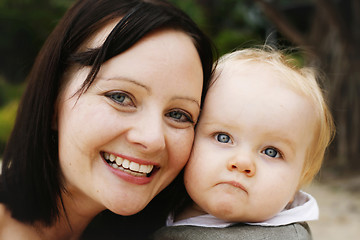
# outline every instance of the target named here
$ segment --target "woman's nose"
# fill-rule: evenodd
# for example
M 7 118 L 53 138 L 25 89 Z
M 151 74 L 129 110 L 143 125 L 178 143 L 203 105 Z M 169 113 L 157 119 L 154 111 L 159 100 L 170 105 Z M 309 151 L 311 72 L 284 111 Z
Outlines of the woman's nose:
M 249 155 L 244 156 L 243 154 L 242 156 L 238 155 L 231 158 L 230 159 L 228 162 L 228 170 L 233 171 L 237 171 L 245 174 L 246 176 L 251 177 L 255 175 L 256 171 L 256 166 L 254 157 L 249 154 Z
M 165 149 L 165 135 L 164 126 L 165 128 L 163 117 L 161 114 L 151 114 L 141 113 L 139 118 L 135 120 L 132 126 L 129 130 L 127 134 L 127 140 L 131 143 L 139 146 L 144 151 L 150 152 L 154 152 Z

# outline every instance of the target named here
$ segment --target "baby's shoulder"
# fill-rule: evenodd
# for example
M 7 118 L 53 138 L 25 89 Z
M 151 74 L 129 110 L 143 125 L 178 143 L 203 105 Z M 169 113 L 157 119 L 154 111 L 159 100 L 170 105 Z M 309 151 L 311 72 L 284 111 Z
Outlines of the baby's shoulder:
M 266 236 L 266 239 L 281 240 L 302 239 L 300 240 L 311 240 L 312 238 L 310 228 L 306 222 L 297 222 L 299 223 L 294 223 L 286 225 L 278 226 L 261 226 L 241 224 L 235 225 L 229 228 L 237 228 L 237 232 L 243 236 L 247 236 L 243 239 L 255 240 L 262 239 Z
M 224 228 L 189 226 L 179 226 L 165 227 L 157 231 L 153 236 L 154 240 L 174 239 L 179 240 L 192 240 L 196 239 L 209 240 L 218 240 L 222 239 L 233 240 L 260 240 L 264 239 L 273 240 L 310 240 L 312 239 L 309 227 L 306 223 L 295 223 L 287 225 L 270 227 L 252 225 L 240 224 L 241 223 Z

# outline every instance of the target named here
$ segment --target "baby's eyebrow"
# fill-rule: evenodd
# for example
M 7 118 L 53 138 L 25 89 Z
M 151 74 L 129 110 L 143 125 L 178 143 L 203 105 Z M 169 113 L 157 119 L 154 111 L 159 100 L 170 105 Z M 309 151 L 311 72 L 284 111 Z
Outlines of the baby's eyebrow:
M 273 138 L 277 141 L 285 143 L 288 147 L 289 146 L 292 152 L 295 152 L 295 145 L 294 141 L 291 140 L 291 139 L 279 136 L 275 136 L 270 133 L 269 136 Z

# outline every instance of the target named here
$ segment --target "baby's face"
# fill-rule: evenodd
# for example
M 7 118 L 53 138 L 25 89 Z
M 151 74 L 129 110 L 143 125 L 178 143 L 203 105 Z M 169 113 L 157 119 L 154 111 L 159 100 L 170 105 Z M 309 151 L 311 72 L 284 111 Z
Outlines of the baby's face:
M 293 91 L 279 75 L 267 65 L 252 63 L 238 63 L 232 62 L 226 65 L 217 81 L 210 89 L 206 98 L 200 121 L 197 127 L 193 152 L 185 172 L 185 184 L 188 192 L 200 209 L 219 218 L 232 221 L 251 222 L 263 221 L 272 217 L 282 210 L 291 201 L 298 188 L 303 166 L 307 151 L 313 139 L 316 119 L 312 105 L 307 98 Z

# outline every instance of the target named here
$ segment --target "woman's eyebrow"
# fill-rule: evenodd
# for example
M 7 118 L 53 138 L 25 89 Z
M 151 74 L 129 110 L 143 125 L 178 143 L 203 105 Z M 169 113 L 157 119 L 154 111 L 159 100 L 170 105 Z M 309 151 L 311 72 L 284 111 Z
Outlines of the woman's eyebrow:
M 143 88 L 149 93 L 151 93 L 151 89 L 147 86 L 135 80 L 128 77 L 118 76 L 116 77 L 107 78 L 105 77 L 100 77 L 97 79 L 101 79 L 107 81 L 124 81 L 134 84 Z
M 174 100 L 185 100 L 193 102 L 200 107 L 200 102 L 197 100 L 193 98 L 184 96 L 175 96 L 171 98 Z

